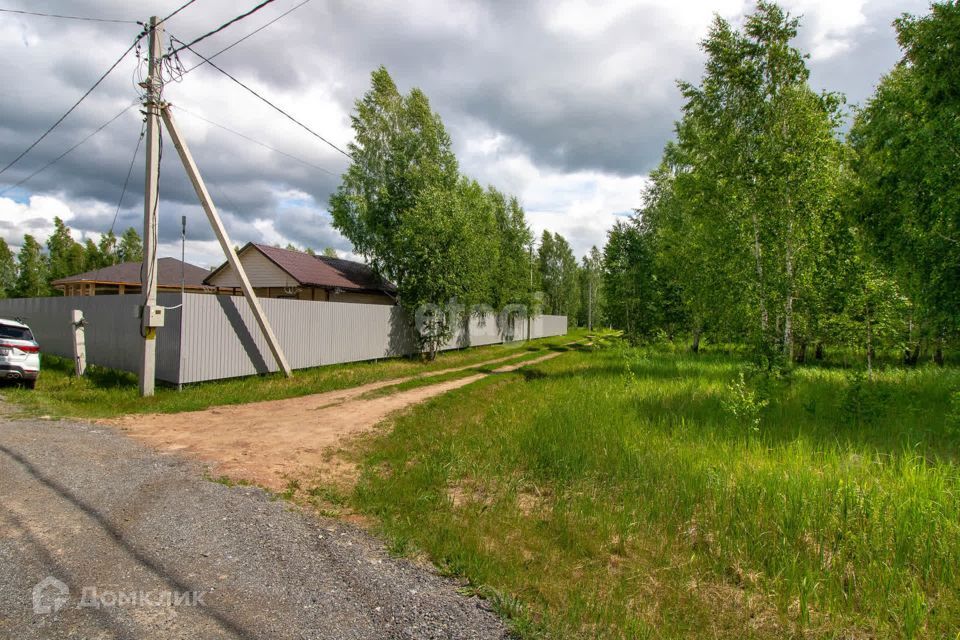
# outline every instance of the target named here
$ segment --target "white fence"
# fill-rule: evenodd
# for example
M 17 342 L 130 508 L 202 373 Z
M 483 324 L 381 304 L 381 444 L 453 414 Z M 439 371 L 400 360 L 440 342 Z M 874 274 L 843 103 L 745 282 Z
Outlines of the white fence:
M 157 379 L 173 383 L 188 383 L 277 371 L 276 365 L 243 297 L 185 294 L 182 309 L 168 309 L 164 327 L 158 330 L 157 359 Z M 414 352 L 415 344 L 404 312 L 398 307 L 379 305 L 275 299 L 259 300 L 293 369 L 403 355 Z M 32 329 L 44 352 L 72 358 L 71 309 L 81 309 L 87 321 L 86 337 L 88 363 L 137 372 L 142 342 L 134 312 L 139 296 L 98 296 L 14 299 L 0 300 L 0 317 L 23 319 Z M 515 327 L 501 327 L 497 317 L 491 313 L 483 320 L 472 318 L 466 331 L 460 330 L 444 348 L 450 349 L 526 339 L 527 322 L 518 318 Z M 532 338 L 567 334 L 566 316 L 535 316 L 529 324 Z M 180 294 L 159 294 L 158 303 L 171 308 L 180 304 Z

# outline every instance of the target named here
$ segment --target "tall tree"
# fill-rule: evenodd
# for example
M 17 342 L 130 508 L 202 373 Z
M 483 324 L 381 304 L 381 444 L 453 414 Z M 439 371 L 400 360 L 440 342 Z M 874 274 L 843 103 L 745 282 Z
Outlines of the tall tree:
M 765 356 L 793 355 L 798 300 L 805 299 L 815 258 L 823 247 L 819 221 L 835 204 L 841 154 L 837 133 L 841 101 L 834 95 L 816 95 L 807 84 L 808 73 L 802 53 L 790 45 L 800 23 L 772 3 L 761 1 L 740 32 L 718 17 L 702 45 L 709 59 L 700 85 L 680 84 L 685 100 L 683 118 L 677 128 L 677 143 L 668 148 L 669 171 L 675 174 L 671 187 L 683 205 L 677 208 L 692 224 L 678 225 L 687 235 L 684 241 L 714 266 L 713 271 L 727 292 L 741 292 L 750 316 L 753 340 Z
M 545 312 L 550 314 L 565 315 L 575 321 L 580 301 L 579 290 L 578 265 L 571 248 L 566 239 L 558 233 L 553 234 L 545 230 L 542 235 L 538 255 L 540 282 L 544 295 Z
M 355 250 L 366 258 L 378 273 L 397 284 L 399 302 L 416 321 L 422 350 L 431 356 L 452 334 L 459 319 L 452 316 L 455 308 L 490 302 L 494 277 L 488 265 L 498 263 L 499 235 L 491 200 L 477 182 L 461 178 L 449 137 L 438 114 L 434 113 L 425 94 L 417 88 L 402 96 L 383 66 L 373 72 L 371 89 L 356 103 L 352 123 L 356 138 L 349 148 L 353 161 L 329 203 L 335 226 L 353 243 Z
M 579 273 L 580 282 L 579 287 L 581 299 L 579 306 L 578 324 L 591 329 L 603 323 L 601 313 L 603 293 L 602 286 L 603 258 L 597 247 L 593 246 L 587 254 L 583 257 Z
M 101 237 L 97 245 L 99 256 L 99 266 L 106 267 L 119 263 L 118 252 L 117 239 L 113 231 L 111 230 Z
M 895 23 L 904 58 L 881 82 L 874 96 L 857 116 L 850 137 L 858 156 L 855 165 L 860 190 L 853 194 L 862 227 L 873 253 L 895 272 L 899 285 L 915 304 L 910 325 L 911 350 L 919 352 L 921 337 L 931 338 L 939 345 L 960 326 L 960 141 L 960 2 L 942 2 L 934 4 L 930 13 L 923 17 L 904 16 Z
M 122 234 L 117 251 L 117 262 L 142 262 L 143 258 L 143 241 L 134 227 L 130 227 Z
M 9 247 L 4 239 L 0 237 L 0 297 L 6 297 L 14 295 L 17 282 L 17 267 L 15 258 Z
M 17 283 L 15 289 L 17 297 L 34 297 L 45 296 L 51 293 L 48 284 L 49 264 L 41 246 L 32 235 L 26 234 L 17 256 L 18 268 Z
M 500 309 L 509 304 L 530 304 L 529 265 L 528 246 L 532 239 L 532 234 L 527 224 L 523 208 L 515 197 L 509 197 L 490 186 L 487 191 L 497 228 L 498 246 L 498 259 L 494 266 L 495 272 L 493 290 L 490 302 L 495 308 Z
M 422 91 L 414 88 L 406 97 L 400 93 L 386 69 L 381 66 L 371 74 L 371 88 L 356 104 L 351 120 L 356 139 L 348 147 L 353 160 L 336 192 L 331 196 L 330 208 L 334 224 L 353 244 L 356 251 L 367 259 L 376 271 L 396 284 L 402 300 L 408 265 L 403 253 L 406 249 L 398 240 L 405 222 L 428 190 L 433 202 L 442 192 L 453 194 L 459 177 L 458 166 L 449 137 L 438 115 L 431 110 L 428 99 Z
M 46 241 L 49 268 L 48 277 L 53 280 L 73 275 L 84 271 L 84 256 L 83 247 L 73 239 L 70 228 L 66 226 L 61 218 L 54 217 L 54 233 Z

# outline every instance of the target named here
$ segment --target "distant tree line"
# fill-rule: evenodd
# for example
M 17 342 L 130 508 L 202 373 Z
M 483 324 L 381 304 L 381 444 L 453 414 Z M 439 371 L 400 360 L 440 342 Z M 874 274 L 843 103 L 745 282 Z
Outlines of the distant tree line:
M 0 297 L 32 297 L 61 295 L 49 284 L 54 280 L 124 262 L 142 262 L 142 240 L 134 228 L 130 227 L 118 239 L 112 231 L 102 235 L 97 243 L 88 238 L 82 244 L 73 239 L 70 228 L 58 217 L 54 219 L 54 230 L 43 246 L 33 235 L 26 234 L 17 253 L 13 253 L 5 240 L 0 237 Z
M 878 349 L 899 351 L 906 363 L 915 363 L 926 354 L 942 364 L 944 347 L 957 341 L 960 316 L 960 6 L 955 2 L 935 3 L 929 16 L 904 16 L 895 23 L 904 58 L 882 81 L 865 107 L 856 110 L 850 135 L 842 135 L 843 96 L 811 90 L 805 55 L 791 45 L 799 24 L 773 3 L 761 2 L 740 31 L 718 17 L 702 45 L 708 61 L 700 84 L 680 83 L 685 102 L 674 140 L 668 144 L 636 216 L 610 230 L 603 257 L 604 313 L 608 322 L 637 338 L 685 336 L 695 352 L 702 341 L 747 343 L 768 363 L 820 358 L 828 347 L 854 348 L 864 355 L 868 369 Z

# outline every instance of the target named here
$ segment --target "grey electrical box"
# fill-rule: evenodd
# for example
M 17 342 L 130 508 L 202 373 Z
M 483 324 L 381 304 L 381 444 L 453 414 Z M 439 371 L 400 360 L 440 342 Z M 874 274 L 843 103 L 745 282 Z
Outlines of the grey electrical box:
M 159 306 L 144 306 L 144 327 L 157 328 L 164 326 L 165 316 L 165 307 Z

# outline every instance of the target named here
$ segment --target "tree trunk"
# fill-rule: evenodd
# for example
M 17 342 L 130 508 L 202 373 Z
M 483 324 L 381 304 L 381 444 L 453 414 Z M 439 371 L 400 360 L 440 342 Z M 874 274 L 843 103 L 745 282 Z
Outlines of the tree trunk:
M 934 356 L 934 361 L 937 366 L 942 367 L 944 366 L 944 357 L 943 348 L 944 338 L 942 332 L 938 340 L 937 345 Z
M 792 237 L 793 224 L 790 220 L 787 225 L 787 232 L 785 256 L 785 265 L 787 281 L 787 290 L 784 308 L 784 314 L 783 353 L 786 360 L 789 361 L 793 354 L 793 327 L 792 323 L 793 301 L 793 275 L 794 267 L 793 260 Z M 788 215 L 790 214 L 788 206 Z
M 822 342 L 818 342 L 815 349 L 815 359 L 821 362 L 824 358 L 824 345 Z
M 691 348 L 691 352 L 695 353 L 699 352 L 700 339 L 701 335 L 701 329 L 698 327 L 694 329 L 693 334 Z
M 872 381 L 872 368 L 873 354 L 872 333 L 872 329 L 869 306 L 866 307 L 866 317 L 867 361 L 867 368 L 868 378 Z
M 760 240 L 759 223 L 755 209 L 751 212 L 754 236 L 754 249 L 755 265 L 759 288 L 759 301 L 761 317 L 761 330 L 764 342 L 767 341 L 769 321 L 765 298 L 765 291 L 762 262 L 762 250 Z
M 806 360 L 807 347 L 808 345 L 806 341 L 802 341 L 799 345 L 794 360 L 799 364 L 804 364 Z

